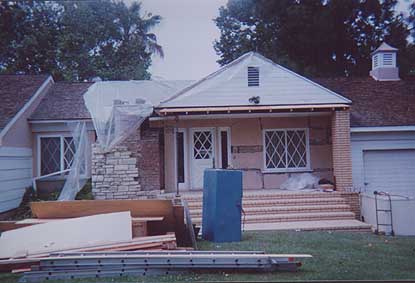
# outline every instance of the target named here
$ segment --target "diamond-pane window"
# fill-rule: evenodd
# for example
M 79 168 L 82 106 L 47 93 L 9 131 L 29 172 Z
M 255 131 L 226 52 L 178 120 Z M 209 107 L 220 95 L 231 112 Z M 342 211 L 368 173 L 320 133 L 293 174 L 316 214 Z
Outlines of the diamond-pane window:
M 76 148 L 73 137 L 65 137 L 61 136 L 59 137 L 40 137 L 40 158 L 41 176 L 45 175 L 58 172 L 63 170 L 70 169 L 74 161 L 76 150 Z M 83 174 L 86 172 L 86 158 L 83 156 L 81 156 L 81 166 L 80 173 Z M 69 172 L 65 172 L 65 176 L 69 174 Z
M 41 155 L 41 175 L 45 175 L 59 171 L 61 167 L 61 142 L 59 137 L 45 137 L 40 139 Z
M 195 131 L 193 134 L 193 146 L 194 144 L 193 153 L 194 159 L 211 159 L 213 156 L 213 144 L 212 139 L 213 139 L 211 131 Z
M 308 160 L 307 146 L 308 134 L 306 129 L 291 129 L 289 130 L 280 129 L 276 130 L 265 130 L 264 135 L 265 165 L 266 169 L 274 169 L 283 171 L 285 169 L 304 169 L 309 167 Z

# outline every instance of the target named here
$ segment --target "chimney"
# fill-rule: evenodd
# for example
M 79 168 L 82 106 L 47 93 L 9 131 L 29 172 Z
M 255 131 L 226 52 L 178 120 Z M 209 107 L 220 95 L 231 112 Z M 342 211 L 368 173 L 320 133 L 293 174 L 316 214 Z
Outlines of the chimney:
M 378 81 L 395 81 L 400 80 L 399 75 L 399 69 L 397 66 L 397 55 L 398 49 L 391 46 L 384 42 L 375 50 L 375 51 L 371 53 L 372 57 L 372 70 L 370 71 L 370 75 L 374 79 Z

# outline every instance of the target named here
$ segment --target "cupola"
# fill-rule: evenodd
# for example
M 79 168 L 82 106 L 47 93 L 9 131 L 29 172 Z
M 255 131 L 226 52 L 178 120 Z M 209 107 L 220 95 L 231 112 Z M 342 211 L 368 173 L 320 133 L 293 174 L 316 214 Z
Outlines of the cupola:
M 375 50 L 375 51 L 371 53 L 372 59 L 372 69 L 369 74 L 376 80 L 381 81 L 393 81 L 400 80 L 399 75 L 399 69 L 397 66 L 397 55 L 398 49 L 391 46 L 384 42 Z

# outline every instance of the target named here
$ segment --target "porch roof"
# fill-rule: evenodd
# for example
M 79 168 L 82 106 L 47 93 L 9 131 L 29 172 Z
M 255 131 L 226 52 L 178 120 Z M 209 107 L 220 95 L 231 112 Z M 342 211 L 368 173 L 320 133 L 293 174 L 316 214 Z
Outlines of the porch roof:
M 233 113 L 267 113 L 290 112 L 305 112 L 324 111 L 345 110 L 351 106 L 348 104 L 310 104 L 308 105 L 275 105 L 253 106 L 240 106 L 218 107 L 198 107 L 168 108 L 164 108 L 157 110 L 157 113 L 162 116 L 174 115 L 178 115 L 182 114 L 186 115 L 191 114 L 208 114 L 213 113 L 217 114 L 222 113 L 228 114 Z

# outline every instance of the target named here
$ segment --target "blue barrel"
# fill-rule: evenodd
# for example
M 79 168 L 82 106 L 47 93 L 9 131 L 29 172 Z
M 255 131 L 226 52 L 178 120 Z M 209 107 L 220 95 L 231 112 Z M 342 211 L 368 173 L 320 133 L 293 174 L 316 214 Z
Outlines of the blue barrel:
M 242 201 L 242 171 L 238 170 L 210 169 L 206 169 L 204 172 L 203 197 L 202 226 L 202 235 L 203 239 L 215 242 L 232 242 L 241 240 L 241 223 Z

